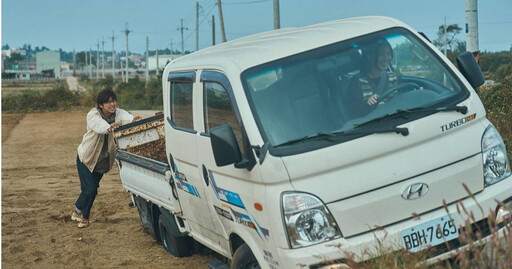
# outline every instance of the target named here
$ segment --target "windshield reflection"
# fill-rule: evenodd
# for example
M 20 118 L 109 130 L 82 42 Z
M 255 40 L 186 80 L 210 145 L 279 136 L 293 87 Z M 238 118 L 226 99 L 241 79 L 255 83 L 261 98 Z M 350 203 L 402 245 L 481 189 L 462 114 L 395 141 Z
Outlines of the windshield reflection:
M 349 132 L 358 126 L 370 126 L 374 119 L 385 119 L 387 115 L 394 115 L 401 111 L 409 111 L 453 105 L 461 101 L 468 93 L 454 76 L 429 49 L 414 36 L 405 30 L 397 28 L 320 48 L 249 69 L 242 74 L 243 83 L 252 109 L 263 135 L 271 145 L 289 145 L 306 137 L 313 137 L 318 134 Z M 384 128 L 396 127 L 396 121 L 390 121 L 388 125 L 379 123 Z M 415 120 L 414 116 L 401 121 Z

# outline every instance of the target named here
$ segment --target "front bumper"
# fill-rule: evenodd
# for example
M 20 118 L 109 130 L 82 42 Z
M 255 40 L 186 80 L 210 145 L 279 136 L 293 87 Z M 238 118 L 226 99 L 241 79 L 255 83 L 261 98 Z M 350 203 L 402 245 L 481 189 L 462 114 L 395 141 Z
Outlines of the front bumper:
M 454 213 L 456 222 L 459 226 L 463 226 L 466 220 L 470 220 L 471 223 L 478 222 L 484 223 L 490 212 L 496 212 L 499 205 L 496 201 L 510 201 L 512 198 L 512 175 L 498 183 L 486 188 L 482 191 L 473 195 L 474 198 L 468 197 L 458 202 L 447 205 L 446 210 L 441 203 L 438 208 L 423 214 L 418 218 L 412 218 L 375 230 L 351 237 L 339 239 L 307 247 L 296 249 L 286 249 L 278 248 L 277 250 L 280 261 L 281 268 L 345 268 L 340 266 L 345 266 L 344 262 L 350 257 L 357 262 L 368 260 L 375 257 L 380 253 L 392 251 L 398 251 L 403 249 L 400 236 L 400 231 L 404 229 L 432 219 L 438 218 L 449 213 Z M 430 263 L 449 258 L 454 254 L 456 250 L 447 251 L 430 258 L 426 262 Z M 483 244 L 489 241 L 490 236 L 484 235 L 482 239 L 477 243 Z M 468 214 L 465 213 L 461 206 L 462 204 Z M 467 248 L 467 246 L 461 246 L 462 249 Z M 468 215 L 473 213 L 473 218 Z

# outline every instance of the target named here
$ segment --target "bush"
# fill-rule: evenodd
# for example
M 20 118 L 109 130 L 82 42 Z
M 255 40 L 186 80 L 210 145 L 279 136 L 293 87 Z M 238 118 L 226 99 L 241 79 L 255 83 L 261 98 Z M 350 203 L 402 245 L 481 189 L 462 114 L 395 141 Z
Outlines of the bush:
M 82 82 L 89 82 L 90 80 L 89 76 L 85 74 L 81 74 L 79 78 L 79 81 Z
M 487 117 L 494 125 L 500 133 L 506 145 L 509 160 L 512 160 L 512 76 L 509 76 L 501 80 L 501 83 L 497 84 L 480 94 L 480 97 L 487 111 Z
M 123 82 L 118 84 L 113 88 L 116 93 L 120 104 L 123 108 L 133 110 L 141 109 L 150 110 L 161 110 L 163 107 L 163 99 L 162 94 L 161 83 L 156 79 L 151 79 L 146 87 L 145 80 L 140 80 L 139 77 L 129 79 L 128 83 Z
M 71 92 L 65 82 L 60 81 L 46 92 L 42 92 L 27 90 L 22 91 L 21 94 L 3 96 L 2 101 L 2 111 L 17 112 L 26 112 L 47 111 L 64 110 L 79 106 L 80 106 L 81 96 L 77 93 Z

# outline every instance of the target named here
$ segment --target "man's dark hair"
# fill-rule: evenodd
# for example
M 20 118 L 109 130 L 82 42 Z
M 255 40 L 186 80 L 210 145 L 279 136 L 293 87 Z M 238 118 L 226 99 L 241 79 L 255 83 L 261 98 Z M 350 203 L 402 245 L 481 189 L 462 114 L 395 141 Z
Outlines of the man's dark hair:
M 107 88 L 99 92 L 97 98 L 97 106 L 99 107 L 100 104 L 108 103 L 111 97 L 113 101 L 114 100 L 117 101 L 117 98 L 115 93 L 111 89 Z

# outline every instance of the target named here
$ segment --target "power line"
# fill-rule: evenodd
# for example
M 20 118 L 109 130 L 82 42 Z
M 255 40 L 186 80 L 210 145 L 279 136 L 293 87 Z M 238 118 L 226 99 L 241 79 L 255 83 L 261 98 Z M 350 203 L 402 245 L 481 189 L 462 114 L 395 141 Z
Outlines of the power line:
M 270 0 L 253 0 L 255 1 L 241 2 L 236 2 L 232 3 L 226 2 L 228 3 L 224 2 L 223 3 L 223 4 L 228 5 L 237 5 L 252 4 L 265 2 L 272 1 Z
M 203 22 L 207 19 L 209 15 L 213 10 L 215 8 L 215 4 L 211 5 L 210 9 L 207 13 L 203 18 L 199 24 L 199 26 L 202 25 Z M 191 37 L 193 33 L 189 33 L 184 40 L 185 41 L 186 41 Z

